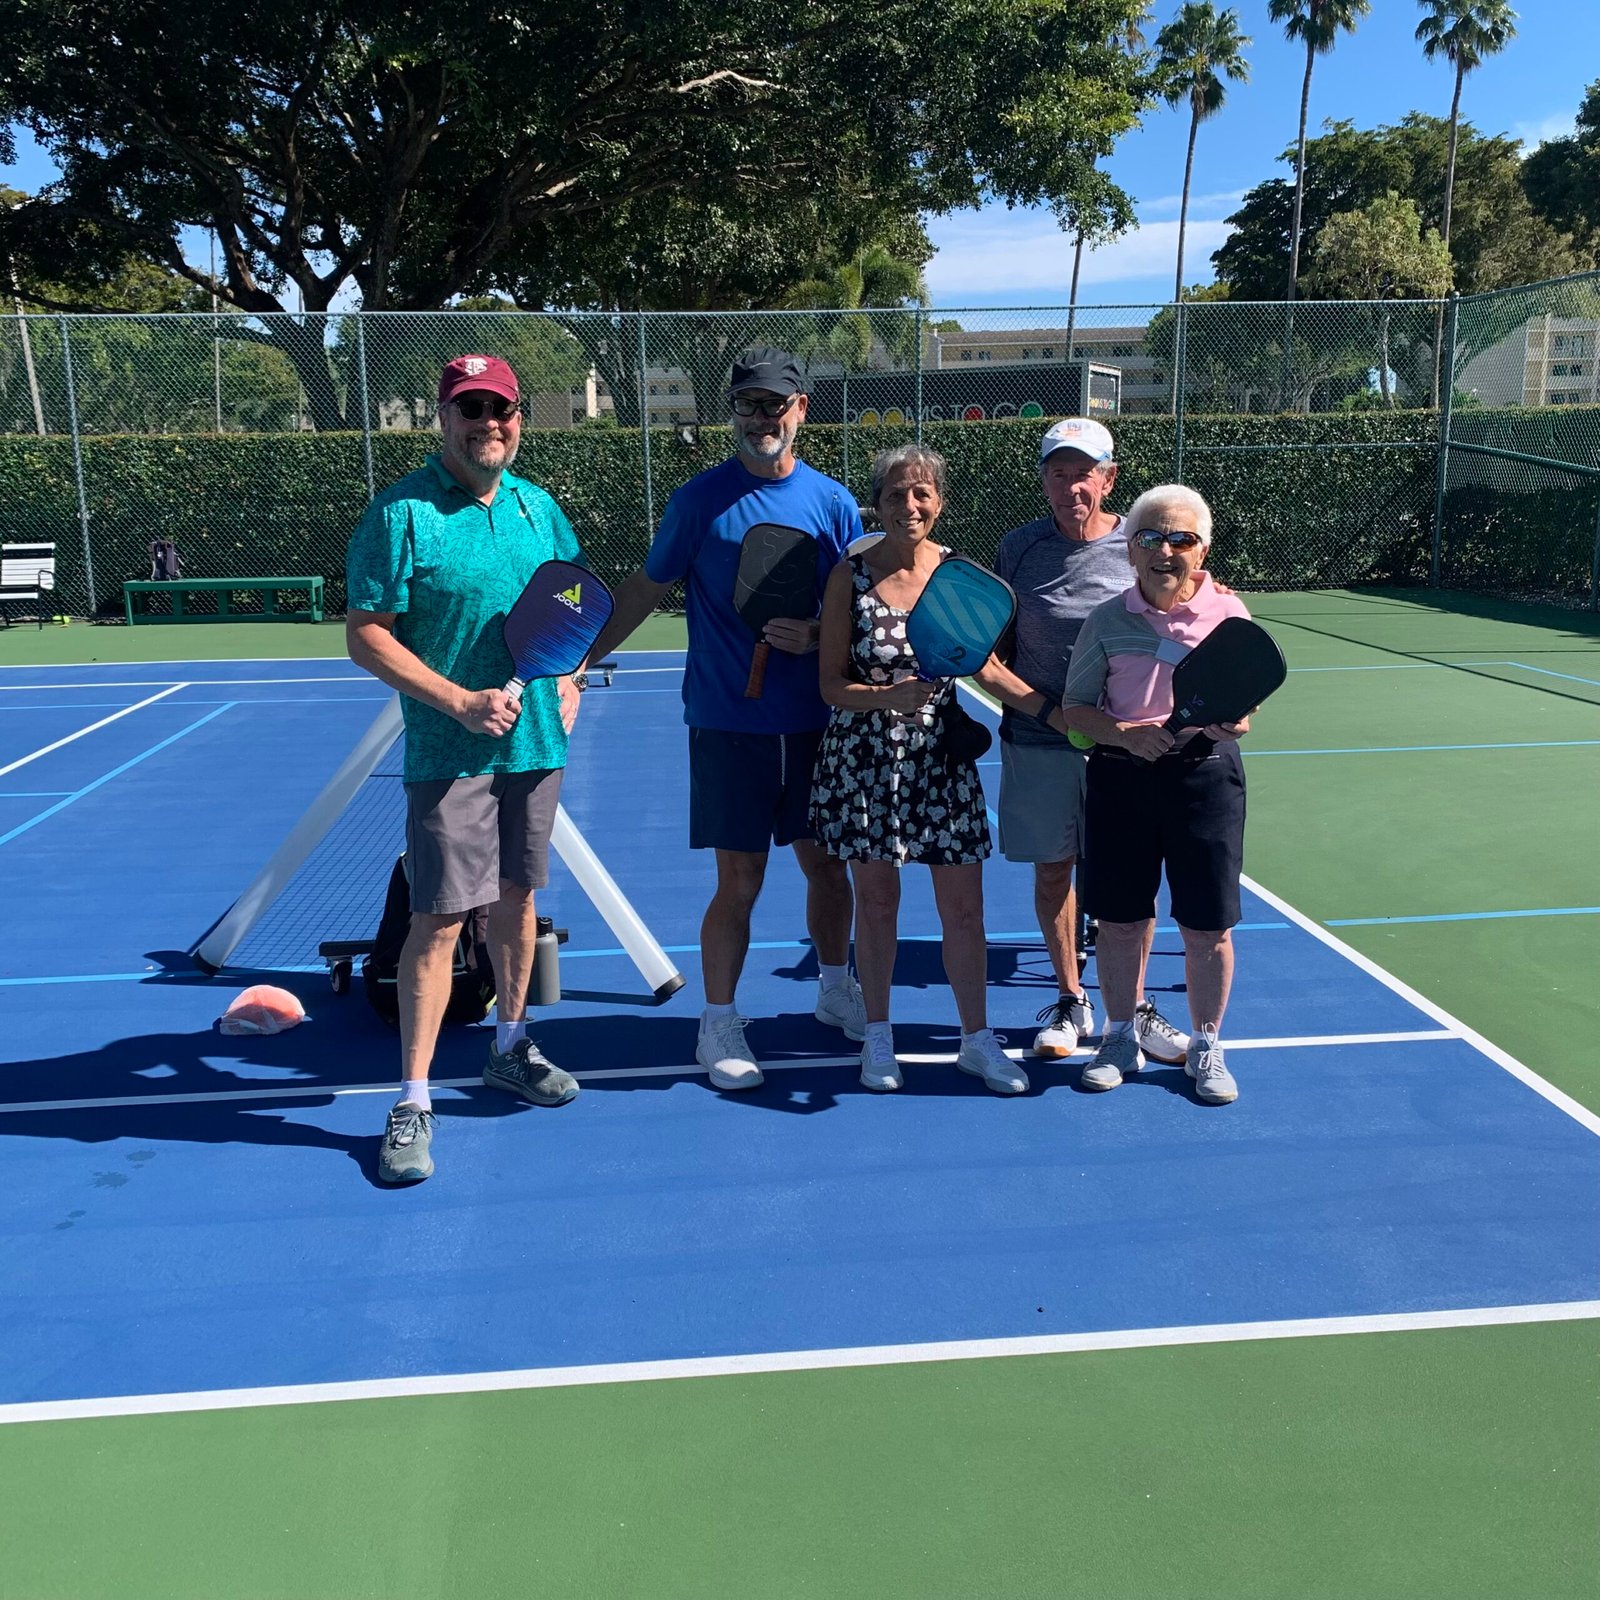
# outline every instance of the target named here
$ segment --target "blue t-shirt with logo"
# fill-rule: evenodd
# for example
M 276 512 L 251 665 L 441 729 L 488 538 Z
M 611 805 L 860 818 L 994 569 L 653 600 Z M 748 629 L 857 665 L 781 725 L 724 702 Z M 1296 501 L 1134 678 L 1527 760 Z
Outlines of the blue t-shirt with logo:
M 744 698 L 756 641 L 732 608 L 742 540 L 750 528 L 766 522 L 810 532 L 818 541 L 816 589 L 818 613 L 828 574 L 863 528 L 854 498 L 845 487 L 800 461 L 784 479 L 759 478 L 733 458 L 700 474 L 676 491 L 668 502 L 645 564 L 646 575 L 655 583 L 685 582 L 689 650 L 684 682 L 685 722 L 692 727 L 738 732 L 791 733 L 822 728 L 830 714 L 818 690 L 818 659 L 815 651 L 801 656 L 770 649 L 761 698 Z

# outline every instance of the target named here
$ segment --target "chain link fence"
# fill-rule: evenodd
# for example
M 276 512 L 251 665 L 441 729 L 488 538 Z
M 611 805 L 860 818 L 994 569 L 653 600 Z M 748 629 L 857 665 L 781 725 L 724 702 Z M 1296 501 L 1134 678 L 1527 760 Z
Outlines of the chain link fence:
M 557 496 L 597 569 L 613 580 L 635 569 L 672 490 L 730 452 L 724 393 L 732 357 L 755 343 L 794 350 L 808 369 L 810 408 L 800 453 L 866 502 L 874 453 L 917 437 L 947 456 L 950 488 L 942 536 L 984 560 L 1008 529 L 1041 514 L 1036 447 L 1047 418 L 1084 413 L 1108 420 L 1118 439 L 1117 506 L 1162 480 L 1190 481 L 1213 501 L 1219 533 L 1214 565 L 1235 584 L 1258 587 L 1439 583 L 1583 604 L 1595 604 L 1600 274 L 1455 302 L 1329 302 L 656 314 L 354 313 L 311 316 L 0 317 L 0 534 L 6 542 L 54 542 L 60 611 L 120 615 L 124 580 L 148 576 L 152 539 L 176 541 L 187 577 L 324 576 L 330 610 L 342 610 L 344 543 L 371 494 L 419 465 L 436 444 L 433 395 L 440 366 L 464 351 L 501 355 L 518 371 L 529 410 L 517 467 Z

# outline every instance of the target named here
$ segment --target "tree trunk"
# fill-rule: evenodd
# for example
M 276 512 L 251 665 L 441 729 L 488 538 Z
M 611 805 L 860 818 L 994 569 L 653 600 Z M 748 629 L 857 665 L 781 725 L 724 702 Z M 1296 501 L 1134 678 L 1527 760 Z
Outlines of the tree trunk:
M 1085 245 L 1084 231 L 1080 228 L 1076 235 L 1069 301 L 1069 313 L 1066 330 L 1066 360 L 1070 361 L 1074 359 L 1073 353 L 1076 313 L 1081 266 Z
M 324 340 L 325 316 L 317 314 L 299 318 L 285 316 L 269 318 L 270 343 L 280 350 L 294 367 L 304 393 L 312 428 L 318 432 L 338 431 L 347 427 L 347 418 L 338 398 Z
M 1392 410 L 1394 406 L 1394 399 L 1390 379 L 1390 330 L 1391 314 L 1386 310 L 1381 313 L 1380 322 L 1380 354 L 1379 377 L 1380 392 L 1385 408 Z
M 1296 181 L 1291 228 L 1291 247 L 1286 299 L 1292 302 L 1296 297 L 1305 175 L 1306 128 L 1308 117 L 1309 97 L 1314 61 L 1313 45 L 1308 41 L 1300 107 L 1296 165 Z
M 1448 247 L 1450 236 L 1454 175 L 1457 152 L 1459 117 L 1459 107 L 1465 70 L 1464 65 L 1458 61 L 1451 111 L 1441 235 L 1443 243 Z
M 1175 305 L 1182 300 L 1183 274 L 1187 213 L 1191 182 L 1194 154 L 1200 114 L 1198 107 L 1193 107 L 1181 201 L 1174 299 Z

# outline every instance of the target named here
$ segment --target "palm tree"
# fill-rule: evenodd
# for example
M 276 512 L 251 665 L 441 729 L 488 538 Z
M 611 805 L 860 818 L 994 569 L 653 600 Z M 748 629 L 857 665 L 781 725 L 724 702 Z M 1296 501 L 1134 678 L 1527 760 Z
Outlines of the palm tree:
M 899 364 L 915 360 L 918 320 L 901 308 L 925 307 L 930 297 L 919 263 L 899 257 L 886 245 L 872 242 L 846 260 L 814 264 L 812 277 L 793 285 L 783 299 L 783 308 L 817 312 L 790 340 L 798 356 L 825 354 L 839 361 L 847 372 L 866 370 L 878 349 Z
M 1184 248 L 1195 144 L 1199 124 L 1220 109 L 1226 94 L 1222 78 L 1248 82 L 1249 66 L 1241 51 L 1253 41 L 1240 33 L 1238 13 L 1231 8 L 1218 13 L 1210 0 L 1186 0 L 1174 21 L 1162 29 L 1156 40 L 1163 97 L 1174 107 L 1186 100 L 1192 112 L 1181 201 L 1174 300 L 1182 299 Z
M 1455 80 L 1451 107 L 1441 237 L 1447 251 L 1449 246 L 1461 95 L 1465 74 L 1478 66 L 1487 55 L 1498 53 L 1515 33 L 1516 14 L 1505 0 L 1418 0 L 1426 13 L 1414 35 L 1422 44 L 1425 57 L 1431 61 L 1441 55 L 1455 67 Z M 1436 316 L 1432 403 L 1435 408 L 1439 403 L 1443 358 L 1443 303 Z
M 1430 60 L 1442 56 L 1456 69 L 1451 111 L 1441 238 L 1449 246 L 1461 94 L 1465 75 L 1480 65 L 1485 57 L 1499 52 L 1515 33 L 1516 14 L 1505 0 L 1419 0 L 1426 13 L 1414 35 L 1422 43 L 1424 56 Z
M 1353 32 L 1358 20 L 1370 11 L 1370 0 L 1269 0 L 1269 19 L 1283 23 L 1287 37 L 1305 44 L 1306 62 L 1300 106 L 1296 162 L 1296 181 L 1291 228 L 1290 264 L 1285 298 L 1292 301 L 1296 297 L 1304 188 L 1306 134 L 1310 89 L 1315 56 L 1330 52 L 1340 31 Z

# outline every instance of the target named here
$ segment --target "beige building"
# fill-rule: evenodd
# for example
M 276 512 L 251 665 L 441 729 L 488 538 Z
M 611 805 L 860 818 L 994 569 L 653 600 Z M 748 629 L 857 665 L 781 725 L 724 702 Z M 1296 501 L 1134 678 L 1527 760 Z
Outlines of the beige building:
M 1544 315 L 1533 319 L 1466 363 L 1457 378 L 1457 389 L 1475 393 L 1480 403 L 1489 407 L 1521 405 L 1531 407 L 1600 404 L 1600 321 Z
M 1171 402 L 1171 373 L 1144 352 L 1142 325 L 1090 326 L 1075 324 L 1070 350 L 1064 325 L 1046 328 L 1000 328 L 984 330 L 927 330 L 925 337 L 925 364 L 932 369 L 945 368 L 966 364 L 1008 366 L 1050 363 L 1087 362 L 1121 371 L 1120 411 L 1124 414 L 1151 414 L 1168 412 Z

